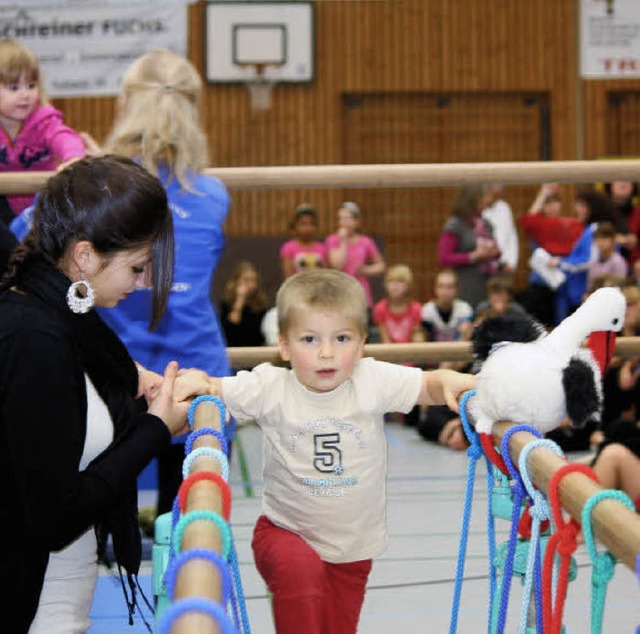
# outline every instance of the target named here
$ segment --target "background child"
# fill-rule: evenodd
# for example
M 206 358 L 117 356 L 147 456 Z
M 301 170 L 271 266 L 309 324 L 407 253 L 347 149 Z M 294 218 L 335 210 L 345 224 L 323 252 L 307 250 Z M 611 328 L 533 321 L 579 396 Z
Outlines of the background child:
M 226 283 L 223 298 L 220 305 L 220 316 L 228 347 L 253 346 L 263 346 L 265 342 L 261 327 L 262 321 L 268 307 L 268 302 L 266 294 L 260 286 L 260 275 L 253 263 L 246 261 L 240 261 L 236 267 L 232 276 Z
M 461 339 L 466 332 L 470 328 L 473 317 L 473 307 L 467 302 L 457 298 L 457 274 L 451 269 L 444 269 L 437 274 L 434 287 L 435 298 L 424 304 L 421 313 L 422 324 L 429 341 L 453 341 Z
M 488 299 L 478 304 L 475 310 L 476 316 L 483 314 L 486 311 L 491 309 L 495 315 L 505 315 L 509 316 L 516 315 L 527 317 L 529 316 L 526 310 L 517 302 L 513 298 L 512 285 L 511 280 L 508 276 L 502 275 L 498 275 L 489 279 L 487 283 L 487 291 Z
M 302 270 L 327 266 L 327 251 L 324 242 L 317 240 L 318 224 L 318 217 L 316 209 L 305 202 L 297 207 L 290 224 L 292 238 L 283 244 L 280 250 L 280 257 L 283 277 L 284 279 Z
M 0 43 L 0 171 L 52 171 L 72 159 L 84 156 L 84 144 L 79 134 L 64 124 L 61 112 L 48 105 L 37 58 L 30 50 L 20 43 L 4 38 Z M 13 213 L 18 216 L 32 202 L 34 195 L 11 195 L 6 198 Z
M 408 411 L 416 404 L 446 403 L 457 410 L 457 397 L 477 384 L 474 377 L 447 370 L 426 371 L 363 357 L 367 328 L 367 303 L 362 287 L 352 276 L 330 269 L 316 269 L 287 278 L 275 298 L 279 320 L 281 357 L 291 363 L 291 370 L 265 363 L 248 372 L 210 382 L 211 392 L 220 393 L 231 414 L 239 420 L 255 419 L 263 432 L 263 514 L 257 521 L 252 544 L 257 567 L 272 593 L 275 624 L 278 634 L 355 634 L 373 557 L 380 555 L 387 546 L 385 479 L 386 475 L 386 443 L 382 416 L 389 411 Z
M 375 305 L 373 311 L 373 321 L 377 325 L 379 338 L 381 343 L 398 343 L 419 342 L 425 340 L 421 317 L 421 304 L 413 299 L 413 275 L 410 268 L 405 265 L 396 265 L 389 268 L 385 275 L 385 292 L 386 296 Z
M 381 275 L 385 269 L 385 262 L 374 240 L 360 232 L 361 218 L 361 212 L 359 207 L 356 203 L 347 201 L 342 203 L 338 211 L 338 218 L 339 228 L 337 232 L 327 237 L 326 242 L 330 266 L 355 277 L 364 289 L 369 309 L 373 307 L 373 299 L 369 277 Z
M 616 229 L 612 222 L 606 221 L 600 223 L 595 230 L 593 237 L 595 248 L 595 252 L 588 266 L 587 287 L 590 288 L 593 283 L 594 279 L 602 275 L 609 274 L 624 278 L 627 276 L 628 268 L 627 260 L 616 249 Z

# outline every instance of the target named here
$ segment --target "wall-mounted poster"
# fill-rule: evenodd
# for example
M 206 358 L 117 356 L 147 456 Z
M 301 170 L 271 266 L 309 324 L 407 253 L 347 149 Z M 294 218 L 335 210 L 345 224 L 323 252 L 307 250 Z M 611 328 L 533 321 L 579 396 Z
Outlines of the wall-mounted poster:
M 17 39 L 28 47 L 38 56 L 47 91 L 51 97 L 70 97 L 115 95 L 119 93 L 121 77 L 126 69 L 137 57 L 154 48 L 167 48 L 186 56 L 187 29 L 186 18 L 188 0 L 160 0 L 153 2 L 126 0 L 96 3 L 53 0 L 49 2 L 23 0 L 19 3 L 0 2 L 0 38 Z
M 640 77 L 640 0 L 581 0 L 581 76 L 586 79 L 619 78 Z

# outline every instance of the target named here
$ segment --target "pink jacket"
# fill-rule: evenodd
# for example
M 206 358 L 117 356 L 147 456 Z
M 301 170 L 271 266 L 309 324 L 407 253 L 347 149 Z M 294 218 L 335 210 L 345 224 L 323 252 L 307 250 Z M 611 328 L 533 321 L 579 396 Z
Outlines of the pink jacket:
M 70 159 L 85 156 L 84 145 L 78 133 L 64 124 L 61 112 L 47 104 L 34 110 L 24 122 L 20 131 L 14 139 L 10 139 L 4 129 L 0 126 L 0 171 L 54 171 L 60 163 Z M 20 214 L 32 202 L 34 195 L 11 196 L 7 197 L 9 204 L 16 215 Z

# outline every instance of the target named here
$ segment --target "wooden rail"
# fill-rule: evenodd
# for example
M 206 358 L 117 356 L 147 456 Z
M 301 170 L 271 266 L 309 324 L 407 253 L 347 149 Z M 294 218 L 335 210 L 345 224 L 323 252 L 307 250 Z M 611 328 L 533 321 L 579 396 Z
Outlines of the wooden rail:
M 392 362 L 410 362 L 422 364 L 446 361 L 469 361 L 473 360 L 471 344 L 467 342 L 428 342 L 424 343 L 392 344 L 369 344 L 365 346 L 365 354 L 381 360 Z M 227 352 L 231 366 L 235 368 L 253 367 L 264 362 L 270 362 L 275 363 L 279 361 L 278 347 L 261 346 L 263 347 L 233 347 L 227 348 Z M 640 356 L 640 337 L 619 337 L 616 342 L 615 355 L 625 358 L 636 356 Z
M 459 186 L 465 184 L 499 182 L 507 184 L 541 183 L 552 181 L 564 183 L 606 182 L 616 180 L 640 181 L 640 160 L 634 159 L 619 160 L 543 161 L 482 163 L 328 165 L 207 168 L 204 173 L 221 179 L 230 190 L 252 190 L 354 188 L 358 189 L 379 188 L 415 188 L 439 186 Z M 0 194 L 22 194 L 37 192 L 44 184 L 52 172 L 0 172 Z

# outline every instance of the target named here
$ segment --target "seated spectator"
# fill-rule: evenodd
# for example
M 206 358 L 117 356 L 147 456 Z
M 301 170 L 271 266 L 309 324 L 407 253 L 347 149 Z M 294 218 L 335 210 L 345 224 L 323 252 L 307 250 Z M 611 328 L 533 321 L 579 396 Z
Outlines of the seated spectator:
M 248 261 L 240 261 L 236 267 L 231 277 L 226 283 L 222 300 L 220 306 L 220 317 L 228 347 L 255 346 L 264 345 L 264 337 L 261 330 L 261 323 L 268 306 L 267 295 L 260 285 L 260 275 L 254 264 Z
M 373 320 L 378 329 L 378 335 L 381 343 L 400 343 L 419 342 L 425 340 L 421 319 L 421 304 L 413 299 L 413 275 L 411 269 L 405 265 L 396 265 L 389 268 L 385 275 L 385 297 L 374 306 L 373 315 Z
M 421 437 L 428 441 L 457 450 L 463 450 L 468 448 L 470 444 L 467 438 L 459 415 L 445 405 L 439 406 L 428 406 L 421 411 L 419 419 L 416 426 L 417 430 Z
M 525 316 L 529 316 L 526 310 L 517 302 L 513 299 L 512 284 L 510 278 L 503 275 L 491 277 L 487 283 L 487 289 L 488 299 L 478 304 L 475 311 L 475 315 L 480 315 L 491 309 L 498 315 L 506 315 L 510 316 L 516 314 Z
M 422 306 L 421 317 L 425 333 L 429 341 L 453 341 L 460 340 L 466 332 L 470 331 L 473 317 L 473 308 L 469 303 L 458 298 L 457 273 L 451 269 L 444 269 L 436 275 L 434 290 L 434 298 Z
M 616 232 L 615 227 L 612 222 L 606 221 L 598 224 L 593 236 L 595 249 L 592 258 L 589 262 L 587 283 L 590 288 L 595 278 L 602 275 L 611 274 L 623 278 L 627 277 L 628 267 L 626 259 L 616 250 Z

